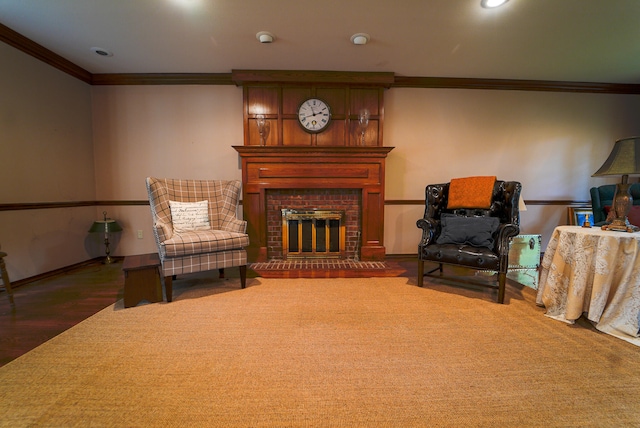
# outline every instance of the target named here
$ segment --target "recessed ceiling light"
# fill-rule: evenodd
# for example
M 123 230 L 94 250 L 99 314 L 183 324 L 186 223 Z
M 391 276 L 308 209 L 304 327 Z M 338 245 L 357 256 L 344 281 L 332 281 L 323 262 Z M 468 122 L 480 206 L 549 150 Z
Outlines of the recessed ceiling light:
M 92 47 L 90 50 L 98 55 L 106 57 L 110 57 L 113 56 L 113 53 L 103 48 L 97 47 Z
M 351 36 L 351 42 L 355 45 L 363 45 L 367 44 L 370 39 L 370 38 L 369 34 L 363 33 L 357 33 Z
M 275 40 L 275 36 L 271 33 L 265 31 L 261 31 L 256 34 L 256 38 L 261 42 L 259 43 L 271 43 Z
M 506 3 L 509 0 L 481 0 L 481 6 L 485 8 L 493 8 L 498 7 Z

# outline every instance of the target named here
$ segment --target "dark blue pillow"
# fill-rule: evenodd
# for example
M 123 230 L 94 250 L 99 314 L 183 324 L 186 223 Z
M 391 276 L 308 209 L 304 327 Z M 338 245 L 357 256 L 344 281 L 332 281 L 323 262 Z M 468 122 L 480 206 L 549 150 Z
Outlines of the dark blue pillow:
M 497 230 L 500 223 L 499 218 L 495 217 L 468 217 L 451 214 L 442 214 L 441 219 L 441 232 L 436 241 L 437 244 L 464 244 L 479 247 L 483 247 L 494 248 L 494 243 L 493 235 Z

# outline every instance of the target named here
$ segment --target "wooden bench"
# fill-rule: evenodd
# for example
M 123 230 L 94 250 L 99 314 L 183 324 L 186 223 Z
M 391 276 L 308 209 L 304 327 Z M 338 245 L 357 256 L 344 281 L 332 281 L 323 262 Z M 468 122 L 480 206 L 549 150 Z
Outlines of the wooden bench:
M 157 253 L 151 253 L 149 254 L 126 256 L 122 267 L 125 276 L 124 291 L 124 308 L 135 306 L 145 299 L 151 303 L 159 302 L 163 300 L 162 288 L 160 274 L 160 261 Z

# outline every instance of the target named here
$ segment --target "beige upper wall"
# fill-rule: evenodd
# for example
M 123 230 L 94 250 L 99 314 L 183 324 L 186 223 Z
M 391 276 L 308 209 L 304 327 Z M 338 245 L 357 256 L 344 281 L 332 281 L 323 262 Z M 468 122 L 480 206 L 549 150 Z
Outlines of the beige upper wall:
M 521 181 L 525 200 L 589 200 L 589 188 L 604 183 L 602 178 L 591 177 L 607 157 L 616 139 L 640 133 L 640 123 L 634 120 L 632 113 L 640 108 L 640 97 L 636 96 L 573 93 L 442 89 L 390 89 L 385 96 L 385 145 L 397 146 L 389 156 L 387 167 L 387 199 L 418 199 L 424 197 L 424 184 L 450 181 L 449 178 L 476 175 L 495 175 L 502 179 Z
M 421 199 L 426 184 L 469 175 L 496 175 L 500 178 L 522 181 L 525 199 L 533 200 L 589 200 L 589 187 L 602 184 L 605 179 L 590 177 L 606 158 L 616 139 L 640 132 L 631 114 L 640 107 L 640 96 L 541 92 L 439 89 L 389 89 L 385 96 L 385 145 L 395 147 L 388 157 L 386 199 Z M 238 156 L 231 146 L 242 144 L 242 89 L 232 86 L 100 86 L 92 88 L 92 102 L 97 199 L 143 199 L 147 197 L 141 184 L 148 175 L 194 178 L 241 178 Z
M 200 179 L 242 179 L 237 153 L 231 146 L 243 144 L 242 106 L 242 89 L 235 86 L 97 86 L 92 89 L 92 99 L 97 199 L 101 200 L 146 199 L 145 176 Z
M 28 202 L 92 200 L 95 196 L 91 118 L 91 97 L 90 86 L 5 44 L 0 42 L 0 142 L 2 149 L 0 176 L 3 184 L 0 188 L 0 201 L 7 203 Z
M 2 152 L 0 159 L 0 203 L 60 202 L 95 200 L 96 191 L 91 120 L 91 91 L 90 86 L 7 45 L 0 42 L 0 145 Z M 73 209 L 55 209 L 0 212 L 0 243 L 8 255 L 6 262 L 11 280 L 17 280 L 87 260 L 90 252 L 99 250 L 99 244 L 86 234 L 96 216 L 95 206 Z

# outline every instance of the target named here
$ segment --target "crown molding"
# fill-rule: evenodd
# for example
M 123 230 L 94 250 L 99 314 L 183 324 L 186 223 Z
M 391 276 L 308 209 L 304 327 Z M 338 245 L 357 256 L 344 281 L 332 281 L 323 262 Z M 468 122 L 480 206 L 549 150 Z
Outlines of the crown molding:
M 302 82 L 317 83 L 342 83 L 370 85 L 389 87 L 394 83 L 394 72 L 358 72 L 336 71 L 319 71 L 297 70 L 232 70 L 232 78 L 235 84 L 239 86 L 246 82 L 257 83 L 298 83 Z
M 128 73 L 126 74 L 123 73 L 119 74 L 93 74 L 90 83 L 93 85 L 234 85 L 231 73 L 148 73 L 144 74 Z
M 530 91 L 563 92 L 595 93 L 612 94 L 640 94 L 640 84 L 627 84 L 584 82 L 553 81 L 533 80 L 503 79 L 461 78 L 441 77 L 418 77 L 396 76 L 392 87 L 401 88 L 442 88 L 465 89 L 511 90 Z
M 0 23 L 0 41 L 1 41 L 33 57 L 78 79 L 87 83 L 91 83 L 91 73 L 52 51 L 33 41 Z

